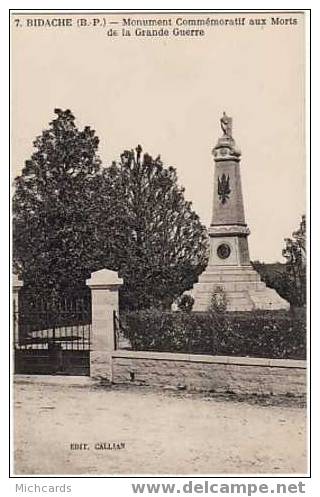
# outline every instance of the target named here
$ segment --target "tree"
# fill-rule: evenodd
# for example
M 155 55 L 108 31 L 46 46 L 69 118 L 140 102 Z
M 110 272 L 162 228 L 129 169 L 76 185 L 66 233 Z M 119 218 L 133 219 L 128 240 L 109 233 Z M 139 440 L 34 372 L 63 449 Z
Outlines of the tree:
M 286 300 L 292 305 L 296 305 L 296 290 L 292 280 L 287 272 L 286 265 L 283 263 L 278 262 L 274 263 L 266 263 L 258 261 L 254 261 L 252 264 L 254 268 L 259 274 L 263 282 L 265 282 L 268 287 L 275 289 L 280 296 Z
M 101 163 L 97 153 L 99 141 L 94 130 L 87 126 L 82 130 L 76 128 L 74 115 L 68 110 L 55 109 L 56 117 L 33 143 L 36 150 L 26 162 L 21 175 L 14 180 L 15 191 L 13 199 L 13 250 L 14 268 L 28 286 L 44 288 L 73 286 L 90 276 L 90 272 L 99 267 L 99 238 L 96 222 L 94 197 L 97 183 L 101 174 Z
M 282 252 L 283 255 L 286 259 L 286 266 L 287 272 L 295 290 L 295 304 L 300 306 L 305 305 L 306 301 L 306 220 L 303 214 L 298 230 L 292 233 L 292 238 L 286 238 L 285 241 L 286 245 Z
M 269 287 L 273 288 L 278 292 L 280 296 L 287 300 L 293 306 L 303 306 L 306 302 L 306 223 L 305 216 L 302 216 L 299 228 L 292 234 L 292 238 L 285 238 L 285 247 L 282 253 L 286 260 L 285 264 L 280 263 L 270 264 L 262 263 L 258 261 L 254 261 L 252 265 L 259 273 L 262 279 Z
M 93 271 L 103 268 L 116 269 L 125 280 L 121 293 L 121 303 L 124 308 L 134 309 L 156 305 L 169 306 L 173 300 L 185 290 L 191 287 L 207 263 L 207 233 L 190 204 L 184 198 L 184 189 L 178 186 L 176 171 L 173 167 L 165 168 L 159 157 L 154 159 L 148 154 L 143 155 L 140 145 L 135 151 L 124 151 L 119 162 L 103 169 L 97 153 L 99 141 L 94 130 L 87 126 L 82 130 L 77 129 L 73 114 L 68 110 L 55 109 L 57 116 L 34 142 L 35 151 L 25 165 L 20 176 L 14 180 L 15 191 L 13 201 L 13 249 L 15 270 L 23 279 L 27 287 L 59 290 L 81 286 Z
M 114 163 L 104 171 L 99 193 L 101 225 L 105 226 L 103 219 L 109 216 L 108 205 L 116 206 L 119 222 L 114 228 L 114 236 L 107 240 L 105 235 L 105 266 L 117 271 L 124 280 L 124 284 L 120 291 L 120 299 L 121 307 L 127 309 L 136 309 L 157 306 L 169 307 L 174 299 L 191 287 L 207 264 L 207 237 L 205 228 L 200 222 L 198 215 L 193 211 L 191 203 L 185 200 L 183 188 L 178 185 L 176 170 L 172 167 L 165 167 L 159 156 L 154 160 L 148 153 L 142 154 L 142 149 L 140 145 L 134 150 L 124 151 L 118 163 Z

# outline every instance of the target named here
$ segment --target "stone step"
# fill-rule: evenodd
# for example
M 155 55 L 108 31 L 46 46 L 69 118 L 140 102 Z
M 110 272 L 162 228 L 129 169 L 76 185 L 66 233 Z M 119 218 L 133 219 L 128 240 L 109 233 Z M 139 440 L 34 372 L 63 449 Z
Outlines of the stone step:
M 228 304 L 227 306 L 227 310 L 232 312 L 239 311 L 251 311 L 255 308 L 253 303 L 249 301 L 244 302 Z M 208 303 L 197 302 L 192 309 L 196 312 L 204 312 L 208 310 Z
M 254 273 L 258 272 L 252 267 L 246 266 L 207 266 L 204 272 L 210 274 L 218 274 L 222 272 L 226 274 L 237 274 L 250 273 Z
M 261 281 L 259 274 L 250 266 L 208 266 L 204 273 L 200 275 L 198 284 L 197 282 L 191 291 L 187 292 L 193 296 L 195 300 L 193 310 L 206 310 L 210 304 L 213 293 L 216 287 L 220 287 L 226 292 L 228 310 L 233 310 L 274 309 L 289 309 L 289 304 L 279 296 L 275 290 L 266 287 L 265 283 Z
M 229 306 L 240 305 L 240 306 L 245 304 L 250 306 L 253 307 L 253 303 L 251 299 L 249 297 L 245 297 L 243 298 L 228 298 L 227 301 L 227 305 Z
M 255 309 L 253 302 L 247 301 L 246 302 L 232 303 L 228 304 L 226 309 L 227 309 L 228 312 L 239 311 L 251 311 Z
M 289 310 L 290 306 L 288 302 L 278 295 L 276 291 L 273 289 L 266 287 L 264 291 L 249 291 L 249 295 L 251 299 L 254 303 L 257 308 L 262 309 L 272 309 L 274 310 L 285 309 Z
M 260 290 L 263 291 L 266 287 L 265 283 L 258 281 L 252 281 L 248 282 L 242 281 L 236 282 L 224 282 L 220 284 L 221 288 L 226 292 L 231 292 L 244 291 L 250 289 L 258 291 Z M 201 282 L 194 285 L 194 290 L 198 293 L 208 293 L 212 294 L 217 286 L 216 284 L 207 282 Z
M 248 294 L 243 293 L 239 292 L 240 293 L 234 293 L 233 295 L 227 294 L 227 310 L 252 310 L 254 307 L 254 305 Z M 209 306 L 211 301 L 210 296 L 206 298 L 202 297 L 201 299 L 199 296 L 195 299 L 195 303 L 192 309 L 196 311 L 199 310 L 207 310 L 208 306 Z
M 226 273 L 227 274 L 221 273 L 217 273 L 213 274 L 204 272 L 200 275 L 198 281 L 200 283 L 206 283 L 211 282 L 218 285 L 219 283 L 228 282 L 232 282 L 241 281 L 246 282 L 253 281 L 260 282 L 260 277 L 256 272 L 250 273 Z

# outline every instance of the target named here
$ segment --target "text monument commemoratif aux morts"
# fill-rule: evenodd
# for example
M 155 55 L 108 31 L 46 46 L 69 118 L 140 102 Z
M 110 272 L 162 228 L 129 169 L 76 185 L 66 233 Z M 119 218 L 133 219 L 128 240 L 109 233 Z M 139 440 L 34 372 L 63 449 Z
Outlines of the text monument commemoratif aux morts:
M 200 275 L 199 280 L 194 286 L 191 293 L 195 300 L 193 310 L 198 311 L 203 311 L 207 310 L 214 292 L 219 287 L 225 292 L 227 301 L 227 309 L 231 311 L 245 311 L 257 309 L 289 309 L 289 303 L 279 296 L 275 290 L 267 287 L 250 263 L 248 244 L 248 236 L 250 232 L 245 220 L 240 171 L 241 152 L 237 147 L 232 135 L 232 119 L 224 113 L 220 121 L 223 135 L 213 149 L 213 154 L 215 163 L 214 180 L 213 211 L 211 224 L 208 230 L 210 245 L 210 255 L 208 265 L 205 271 Z

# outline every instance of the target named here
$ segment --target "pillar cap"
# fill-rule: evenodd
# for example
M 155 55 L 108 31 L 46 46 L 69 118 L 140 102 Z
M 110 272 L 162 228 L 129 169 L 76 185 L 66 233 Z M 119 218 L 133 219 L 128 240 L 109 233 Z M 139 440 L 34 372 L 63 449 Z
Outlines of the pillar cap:
M 13 288 L 19 288 L 23 286 L 23 281 L 19 279 L 18 275 L 14 274 L 12 276 L 12 284 Z
M 229 161 L 231 160 L 236 162 L 240 162 L 241 156 L 241 150 L 237 147 L 234 139 L 230 137 L 230 138 L 223 137 L 219 139 L 217 145 L 213 148 L 212 153 L 216 162 L 223 161 Z
M 106 269 L 102 269 L 91 274 L 91 278 L 86 280 L 86 284 L 90 287 L 98 287 L 102 288 L 109 287 L 117 287 L 122 286 L 123 282 L 122 278 L 119 278 L 117 272 Z
M 250 235 L 250 230 L 246 224 L 235 224 L 215 225 L 213 224 L 209 226 L 208 231 L 209 236 L 215 237 L 224 236 L 246 236 Z

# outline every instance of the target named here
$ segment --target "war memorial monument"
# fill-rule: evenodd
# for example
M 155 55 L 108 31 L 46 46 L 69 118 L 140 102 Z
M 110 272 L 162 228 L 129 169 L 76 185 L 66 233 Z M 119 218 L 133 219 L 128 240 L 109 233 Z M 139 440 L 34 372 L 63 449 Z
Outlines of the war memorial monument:
M 259 275 L 253 268 L 250 262 L 248 243 L 248 236 L 250 232 L 245 220 L 241 181 L 240 166 L 241 154 L 232 135 L 232 119 L 224 113 L 220 121 L 223 134 L 212 151 L 215 164 L 214 179 L 213 211 L 211 224 L 208 230 L 210 245 L 210 253 L 208 265 L 203 273 L 199 276 L 199 280 L 190 292 L 194 299 L 193 311 L 206 311 L 213 295 L 217 288 L 223 289 L 226 296 L 228 311 L 248 311 L 256 309 L 269 310 L 289 309 L 289 303 L 279 296 L 275 290 L 267 287 L 261 280 Z

